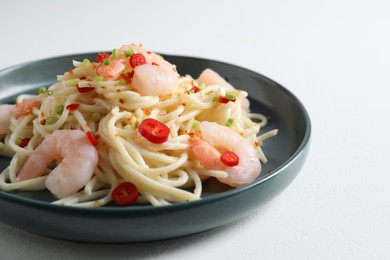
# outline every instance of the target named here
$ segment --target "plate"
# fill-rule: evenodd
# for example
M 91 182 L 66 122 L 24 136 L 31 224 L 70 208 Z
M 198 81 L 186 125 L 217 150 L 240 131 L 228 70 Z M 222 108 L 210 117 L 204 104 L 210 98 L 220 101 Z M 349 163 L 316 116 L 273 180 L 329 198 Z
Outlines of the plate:
M 98 208 L 77 208 L 50 204 L 48 192 L 8 192 L 0 191 L 0 221 L 13 227 L 33 233 L 54 238 L 76 241 L 109 243 L 118 242 L 145 242 L 180 237 L 216 228 L 237 220 L 264 205 L 284 190 L 298 174 L 308 154 L 311 126 L 308 114 L 301 102 L 287 89 L 265 76 L 241 67 L 214 60 L 174 55 L 163 55 L 167 60 L 176 65 L 181 75 L 189 74 L 196 77 L 206 68 L 211 68 L 227 79 L 231 84 L 248 92 L 253 112 L 259 112 L 270 118 L 268 129 L 279 129 L 278 135 L 266 141 L 263 148 L 269 162 L 263 166 L 262 172 L 256 181 L 243 187 L 216 192 L 212 190 L 207 193 L 202 200 L 157 207 L 142 205 L 127 207 L 106 206 Z M 85 53 L 40 60 L 19 65 L 0 71 L 0 102 L 5 103 L 13 102 L 15 96 L 21 93 L 35 93 L 40 86 L 48 86 L 56 81 L 56 77 L 73 67 L 72 60 L 82 61 L 85 57 L 95 61 L 96 53 Z M 0 169 L 7 167 L 10 159 L 3 157 L 0 161 Z

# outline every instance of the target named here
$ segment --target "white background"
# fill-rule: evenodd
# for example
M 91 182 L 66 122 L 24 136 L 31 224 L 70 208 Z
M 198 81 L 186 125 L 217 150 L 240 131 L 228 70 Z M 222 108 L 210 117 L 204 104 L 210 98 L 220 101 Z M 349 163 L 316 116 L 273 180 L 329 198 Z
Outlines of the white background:
M 311 0 L 277 1 L 213 1 L 207 0 L 185 1 L 68 1 L 1 1 L 0 6 L 0 69 L 28 61 L 60 55 L 113 49 L 127 43 L 143 43 L 146 48 L 161 52 L 209 58 L 224 61 L 248 68 L 268 76 L 291 90 L 305 105 L 311 118 L 313 128 L 311 148 L 306 164 L 294 182 L 279 196 L 262 209 L 256 211 L 239 221 L 221 229 L 184 238 L 160 242 L 141 244 L 100 245 L 56 240 L 33 235 L 0 223 L 0 259 L 7 259 L 136 259 L 307 259 L 390 259 L 390 172 L 389 168 L 390 124 L 390 2 L 385 0 L 350 1 L 342 0 L 316 1 Z

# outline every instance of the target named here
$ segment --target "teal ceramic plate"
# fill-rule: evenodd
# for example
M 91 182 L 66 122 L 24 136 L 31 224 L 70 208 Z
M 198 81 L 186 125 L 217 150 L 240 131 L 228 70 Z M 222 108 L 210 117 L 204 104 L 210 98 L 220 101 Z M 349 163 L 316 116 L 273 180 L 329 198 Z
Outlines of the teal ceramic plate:
M 98 208 L 78 208 L 54 205 L 50 204 L 51 196 L 46 192 L 8 192 L 0 191 L 0 221 L 4 223 L 29 232 L 60 239 L 91 242 L 141 242 L 173 238 L 192 234 L 212 229 L 239 219 L 260 207 L 277 195 L 291 183 L 302 167 L 308 152 L 311 127 L 307 112 L 299 100 L 285 88 L 273 81 L 255 72 L 233 65 L 213 60 L 171 55 L 164 55 L 167 60 L 177 65 L 180 75 L 189 74 L 196 77 L 206 68 L 211 68 L 219 73 L 235 86 L 248 92 L 252 111 L 264 114 L 270 118 L 270 123 L 265 130 L 278 128 L 279 132 L 277 136 L 266 141 L 263 147 L 269 161 L 263 168 L 261 175 L 254 183 L 240 188 L 218 191 L 209 188 L 202 200 L 160 207 L 144 206 L 121 207 L 109 206 Z M 0 103 L 10 103 L 19 93 L 36 92 L 40 86 L 48 86 L 56 81 L 56 77 L 73 67 L 72 60 L 95 59 L 97 52 L 59 57 L 36 61 L 16 66 L 0 71 Z M 5 169 L 10 159 L 2 157 L 0 161 L 0 170 Z

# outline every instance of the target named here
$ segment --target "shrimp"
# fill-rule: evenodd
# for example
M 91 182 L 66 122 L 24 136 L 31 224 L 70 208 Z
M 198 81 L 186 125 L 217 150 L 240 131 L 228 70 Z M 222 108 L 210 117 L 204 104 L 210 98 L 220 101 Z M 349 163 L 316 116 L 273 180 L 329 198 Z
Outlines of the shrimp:
M 145 64 L 144 65 L 138 66 L 134 69 L 134 75 L 132 80 L 132 84 L 135 89 L 142 95 L 152 95 L 163 96 L 171 94 L 177 87 L 178 83 L 178 75 L 176 72 L 162 69 L 155 65 Z
M 45 182 L 47 189 L 57 198 L 63 198 L 75 193 L 84 186 L 91 178 L 98 161 L 98 154 L 96 148 L 92 145 L 83 131 L 79 130 L 57 130 L 45 138 L 41 144 L 30 154 L 26 162 L 20 171 L 17 177 L 18 181 L 28 180 L 43 175 L 44 171 L 51 161 L 58 159 L 62 159 L 55 169 L 49 174 Z
M 97 70 L 97 74 L 104 77 L 105 78 L 115 80 L 119 77 L 126 68 L 126 63 L 124 59 L 115 59 L 109 64 L 111 65 L 105 65 L 102 63 L 98 66 Z
M 31 114 L 34 107 L 35 107 L 39 108 L 41 105 L 41 101 L 33 99 L 27 99 L 22 101 L 22 102 L 15 105 L 6 104 L 0 106 L 0 134 L 6 134 L 10 132 L 9 126 L 10 126 L 11 119 L 13 116 L 18 117 L 26 115 Z
M 32 99 L 26 99 L 21 102 L 16 104 L 17 111 L 16 112 L 15 116 L 18 117 L 30 114 L 32 113 L 34 107 L 39 108 L 40 108 L 41 104 L 41 102 L 40 100 Z
M 217 178 L 221 182 L 227 184 L 233 187 L 238 187 L 253 182 L 259 175 L 261 171 L 261 165 L 255 149 L 249 140 L 227 127 L 212 122 L 202 121 L 199 126 L 200 130 L 201 138 L 197 137 L 190 139 L 190 148 L 193 153 L 205 168 L 209 169 L 226 171 L 229 175 L 225 178 Z M 238 155 L 239 159 L 239 165 L 231 167 L 224 165 L 221 160 L 221 151 L 228 151 L 226 150 L 232 151 Z
M 6 134 L 10 132 L 9 125 L 10 127 L 10 122 L 12 117 L 16 112 L 17 110 L 15 105 L 11 105 L 5 104 L 7 105 L 1 105 L 0 108 L 0 134 Z
M 98 75 L 111 80 L 115 80 L 119 79 L 124 71 L 127 71 L 128 75 L 131 75 L 130 80 L 126 83 L 132 88 L 142 95 L 148 95 L 163 96 L 168 95 L 175 91 L 178 85 L 179 75 L 173 67 L 173 65 L 164 59 L 161 55 L 148 51 L 141 47 L 133 44 L 121 46 L 118 51 L 117 58 L 110 57 L 111 61 L 109 65 L 100 64 L 96 71 Z M 134 68 L 130 65 L 129 58 L 124 54 L 127 49 L 131 48 L 133 52 L 142 54 L 145 58 L 146 64 L 138 65 Z
M 198 78 L 197 81 L 206 85 L 206 86 L 213 85 L 217 85 L 223 87 L 224 87 L 229 91 L 236 90 L 236 89 L 216 72 L 208 68 L 203 71 Z M 250 104 L 248 99 L 246 98 L 241 98 L 241 107 L 246 110 L 250 110 L 249 109 Z

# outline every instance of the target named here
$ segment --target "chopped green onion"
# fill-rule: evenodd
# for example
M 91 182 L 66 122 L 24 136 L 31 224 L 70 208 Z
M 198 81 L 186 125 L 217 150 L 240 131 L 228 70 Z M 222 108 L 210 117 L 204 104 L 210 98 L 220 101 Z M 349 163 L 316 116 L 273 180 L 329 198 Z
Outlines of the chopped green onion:
M 133 49 L 129 46 L 128 50 L 125 50 L 124 53 L 126 57 L 129 57 L 133 55 L 134 53 Z
M 126 69 L 124 69 L 122 72 L 122 74 L 126 75 L 130 72 Z
M 131 130 L 132 128 L 130 124 L 127 124 L 122 128 L 126 130 Z
M 227 92 L 225 96 L 226 98 L 230 100 L 234 100 L 237 96 L 237 93 L 234 91 L 229 91 L 231 92 Z
M 114 49 L 113 49 L 112 53 L 111 57 L 112 55 L 112 58 L 117 58 L 118 57 L 118 53 L 116 48 Z
M 84 64 L 89 64 L 90 63 L 89 59 L 85 58 L 83 61 Z
M 200 123 L 198 120 L 194 120 L 191 127 L 193 130 L 197 129 L 199 127 Z
M 55 111 L 57 115 L 61 115 L 62 114 L 64 109 L 64 105 L 58 105 L 55 109 Z
M 69 86 L 74 87 L 78 84 L 79 80 L 77 79 L 70 79 L 72 80 L 68 80 L 67 83 Z
M 213 99 L 214 102 L 217 102 L 219 98 L 218 96 L 214 96 Z
M 92 120 L 96 122 L 97 122 L 101 119 L 102 115 L 102 114 L 98 112 L 94 112 L 92 115 Z
M 125 50 L 124 53 L 126 57 L 130 57 L 131 55 L 130 51 L 129 50 Z
M 39 94 L 43 94 L 47 92 L 47 89 L 44 87 L 40 87 L 38 91 Z
M 121 87 L 122 86 L 126 84 L 126 81 L 124 79 L 120 79 L 118 83 Z
M 233 125 L 234 119 L 233 118 L 229 118 L 226 123 L 225 126 L 229 127 Z
M 111 64 L 111 62 L 110 58 L 106 58 L 102 61 L 105 63 L 103 64 L 107 66 Z
M 15 144 L 19 146 L 22 141 L 22 138 L 21 137 L 17 137 L 15 140 Z
M 48 117 L 46 120 L 46 124 L 51 125 L 55 123 L 55 119 L 52 117 Z
M 134 51 L 131 47 L 130 45 L 128 48 L 131 54 L 130 56 L 134 54 Z
M 47 91 L 47 93 L 50 97 L 53 93 L 53 91 Z
M 95 81 L 98 82 L 102 82 L 103 81 L 103 77 L 101 76 L 97 76 L 96 78 L 95 76 Z
M 198 86 L 198 88 L 202 90 L 203 89 L 207 86 L 203 83 L 200 83 Z

